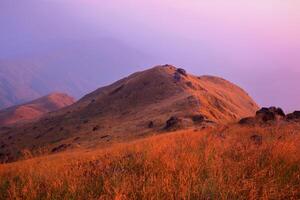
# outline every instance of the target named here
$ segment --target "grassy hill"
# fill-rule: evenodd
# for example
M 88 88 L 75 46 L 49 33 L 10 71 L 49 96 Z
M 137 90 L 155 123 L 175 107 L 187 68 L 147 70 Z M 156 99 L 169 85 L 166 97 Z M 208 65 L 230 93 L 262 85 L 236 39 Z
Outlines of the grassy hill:
M 48 114 L 39 120 L 31 123 L 0 129 L 0 145 L 5 145 L 0 151 L 0 162 L 10 162 L 16 160 L 24 149 L 34 152 L 40 152 L 42 148 L 46 153 L 55 153 L 76 148 L 91 148 L 108 146 L 116 142 L 128 141 L 180 128 L 197 127 L 209 127 L 218 124 L 225 124 L 232 121 L 237 121 L 242 118 L 254 115 L 258 108 L 257 104 L 253 100 L 246 92 L 236 85 L 219 77 L 207 76 L 196 76 L 188 73 L 184 70 L 170 65 L 155 66 L 150 69 L 132 74 L 108 86 L 100 88 L 87 95 L 69 107 Z

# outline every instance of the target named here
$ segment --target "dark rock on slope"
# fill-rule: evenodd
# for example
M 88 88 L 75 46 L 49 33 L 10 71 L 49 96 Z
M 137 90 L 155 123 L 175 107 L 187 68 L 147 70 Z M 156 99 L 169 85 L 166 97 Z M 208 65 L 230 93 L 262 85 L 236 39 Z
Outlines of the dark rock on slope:
M 268 108 L 264 108 L 266 107 L 262 108 L 256 112 L 256 119 L 260 121 L 266 122 L 269 121 L 273 121 L 284 118 L 285 116 L 285 114 L 281 108 L 272 107 Z
M 286 118 L 288 121 L 293 120 L 300 120 L 300 111 L 294 111 L 294 112 L 287 115 Z
M 264 124 L 266 124 L 274 122 L 287 122 L 300 121 L 300 111 L 295 111 L 292 113 L 286 115 L 282 109 L 281 108 L 273 107 L 266 108 L 264 107 L 257 111 L 255 116 L 254 117 L 250 117 L 242 118 L 239 122 L 239 124 L 244 125 Z

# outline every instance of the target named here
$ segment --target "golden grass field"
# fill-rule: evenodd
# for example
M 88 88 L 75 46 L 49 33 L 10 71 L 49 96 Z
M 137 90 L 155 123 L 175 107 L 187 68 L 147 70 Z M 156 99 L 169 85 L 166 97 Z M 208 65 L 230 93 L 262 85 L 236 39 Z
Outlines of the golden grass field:
M 239 199 L 300 199 L 300 129 L 298 124 L 283 124 L 263 127 L 245 127 L 234 125 L 205 130 L 187 130 L 155 136 L 137 141 L 124 144 L 118 144 L 106 149 L 92 150 L 81 150 L 34 158 L 13 163 L 0 165 L 0 199 L 77 199 L 81 200 L 94 199 Z M 254 133 L 263 137 L 261 144 L 249 139 Z

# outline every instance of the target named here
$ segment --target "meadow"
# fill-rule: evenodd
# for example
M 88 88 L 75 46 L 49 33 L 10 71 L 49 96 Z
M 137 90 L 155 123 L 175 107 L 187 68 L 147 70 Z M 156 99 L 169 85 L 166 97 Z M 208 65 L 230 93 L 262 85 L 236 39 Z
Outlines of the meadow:
M 86 149 L 33 158 L 12 163 L 0 165 L 0 199 L 18 200 L 55 199 L 81 200 L 94 199 L 104 200 L 109 199 L 205 199 L 300 199 L 300 129 L 294 123 L 284 125 L 260 127 L 245 127 L 234 125 L 202 130 L 191 129 L 157 135 L 136 141 L 121 144 L 117 144 L 105 149 Z

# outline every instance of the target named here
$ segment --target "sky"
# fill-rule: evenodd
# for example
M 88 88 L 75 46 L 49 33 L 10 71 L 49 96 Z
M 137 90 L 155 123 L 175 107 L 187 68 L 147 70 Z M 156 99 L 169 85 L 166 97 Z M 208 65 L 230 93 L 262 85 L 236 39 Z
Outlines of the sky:
M 237 84 L 243 88 L 262 106 L 279 106 L 289 111 L 300 109 L 300 1 L 295 0 L 153 0 L 23 0 L 0 0 L 0 59 L 23 57 L 36 54 L 49 53 L 53 44 L 67 41 L 93 43 L 98 40 L 102 41 L 106 38 L 110 40 L 118 41 L 145 56 L 145 60 L 140 60 L 134 65 L 135 59 L 127 65 L 117 67 L 106 62 L 103 66 L 98 66 L 99 72 L 105 69 L 106 73 L 98 76 L 100 86 L 112 82 L 128 73 L 147 68 L 154 65 L 167 63 L 182 67 L 194 74 L 209 74 L 223 77 Z M 118 55 L 106 59 L 116 59 Z M 106 42 L 104 47 L 110 46 Z M 122 52 L 118 52 L 121 57 Z

